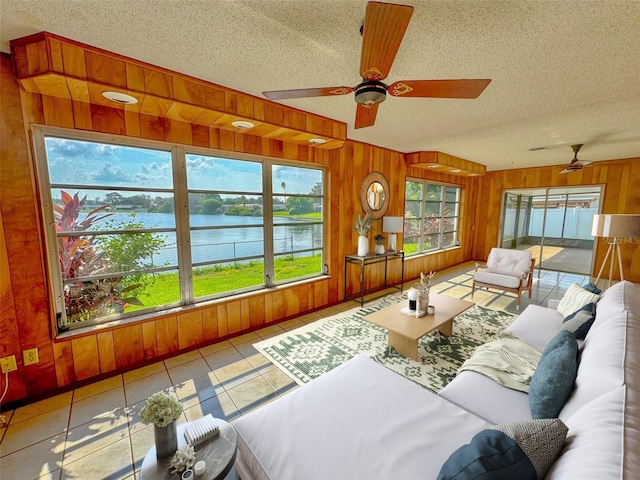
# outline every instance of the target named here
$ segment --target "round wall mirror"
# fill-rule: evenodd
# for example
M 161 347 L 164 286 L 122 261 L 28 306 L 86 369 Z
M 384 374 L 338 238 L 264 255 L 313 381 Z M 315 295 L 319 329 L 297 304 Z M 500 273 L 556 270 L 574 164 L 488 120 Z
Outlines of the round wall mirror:
M 364 180 L 361 187 L 361 204 L 365 213 L 371 213 L 373 219 L 379 219 L 385 214 L 388 208 L 390 199 L 388 182 L 384 176 L 379 172 L 371 172 Z

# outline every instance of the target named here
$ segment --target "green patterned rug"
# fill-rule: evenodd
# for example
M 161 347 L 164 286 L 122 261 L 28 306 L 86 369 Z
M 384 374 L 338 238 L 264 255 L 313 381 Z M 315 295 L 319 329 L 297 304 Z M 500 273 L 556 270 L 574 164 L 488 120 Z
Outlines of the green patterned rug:
M 419 339 L 419 363 L 397 353 L 387 345 L 387 330 L 361 319 L 367 315 L 399 301 L 406 301 L 406 294 L 396 294 L 333 316 L 322 319 L 294 330 L 254 344 L 254 347 L 299 384 L 304 384 L 343 363 L 359 353 L 365 354 L 386 367 L 436 393 L 455 377 L 457 370 L 479 345 L 484 344 L 504 330 L 516 318 L 513 314 L 476 305 L 453 319 L 453 336 L 447 337 L 435 331 Z

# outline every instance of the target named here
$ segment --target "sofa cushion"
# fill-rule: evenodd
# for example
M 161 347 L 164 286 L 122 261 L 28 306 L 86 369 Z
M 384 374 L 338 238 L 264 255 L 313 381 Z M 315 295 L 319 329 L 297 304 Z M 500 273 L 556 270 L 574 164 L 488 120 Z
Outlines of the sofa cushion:
M 445 387 L 439 392 L 440 396 L 481 417 L 494 424 L 504 423 L 531 418 L 531 410 L 529 404 L 529 397 L 526 393 L 504 387 L 485 375 L 471 371 L 462 371 Z
M 543 478 L 561 451 L 568 430 L 564 423 L 557 419 L 541 419 L 502 424 L 480 432 L 474 436 L 469 444 L 464 445 L 454 452 L 444 464 L 438 476 L 438 480 L 470 480 L 474 479 L 493 480 L 511 479 L 526 480 L 534 480 Z
M 593 400 L 578 410 L 566 423 L 569 429 L 565 444 L 559 457 L 549 470 L 546 480 L 616 480 L 637 478 L 638 470 L 626 470 L 623 474 L 623 462 L 635 457 L 634 468 L 637 468 L 640 451 L 631 444 L 625 445 L 628 440 L 625 435 L 625 387 L 621 386 Z M 639 433 L 635 432 L 636 440 Z
M 548 344 L 543 353 L 537 368 L 531 380 L 529 392 L 529 399 L 532 417 L 536 419 L 547 418 L 556 418 L 573 390 L 577 372 L 577 357 L 578 349 L 575 337 L 572 333 L 562 329 Z
M 535 305 L 528 305 L 506 330 L 506 331 L 530 344 L 539 350 L 542 351 L 556 334 L 560 331 L 563 320 L 563 316 L 555 310 L 541 306 Z
M 557 308 L 559 313 L 566 317 L 577 311 L 582 307 L 590 303 L 595 303 L 599 297 L 598 295 L 582 288 L 578 283 L 572 283 L 566 291 Z
M 596 317 L 593 325 L 591 331 L 595 330 L 609 319 L 626 310 L 634 311 L 637 316 L 640 311 L 640 297 L 637 292 L 633 283 L 626 281 L 622 281 L 606 289 L 601 296 L 596 309 Z
M 589 303 L 565 318 L 563 322 L 562 329 L 574 333 L 576 339 L 580 339 L 583 340 L 586 336 L 595 319 L 595 303 Z

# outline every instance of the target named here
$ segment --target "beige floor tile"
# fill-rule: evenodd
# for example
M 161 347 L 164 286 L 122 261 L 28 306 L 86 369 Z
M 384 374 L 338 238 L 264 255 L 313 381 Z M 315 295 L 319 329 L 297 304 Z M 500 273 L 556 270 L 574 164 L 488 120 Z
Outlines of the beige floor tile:
M 197 360 L 202 358 L 202 356 L 198 350 L 194 350 L 189 352 L 173 357 L 166 359 L 164 362 L 167 369 L 171 369 L 183 364 Z
M 131 446 L 129 438 L 124 438 L 120 440 L 70 463 L 65 462 L 63 466 L 61 478 L 65 480 L 94 479 L 102 479 L 117 480 L 124 479 L 134 474 L 132 459 Z
M 277 368 L 261 373 L 262 377 L 279 392 L 291 388 L 292 385 L 296 385 L 296 383 L 293 379 Z
M 267 357 L 260 353 L 259 353 L 246 358 L 247 361 L 257 370 L 261 372 L 264 370 L 264 367 L 269 367 L 273 365 Z
M 100 418 L 81 425 L 72 429 L 68 432 L 66 446 L 63 461 L 64 465 L 77 460 L 129 436 L 128 419 L 122 416 L 115 416 L 112 418 Z
M 231 339 L 230 338 L 230 343 L 235 346 L 236 345 L 249 342 L 253 343 L 257 342 L 261 340 L 257 333 L 253 332 L 250 332 Z
M 73 402 L 71 410 L 71 415 L 69 425 L 70 428 L 95 420 L 108 419 L 113 419 L 119 417 L 126 417 L 124 387 L 108 390 L 107 391 L 82 400 Z
M 235 347 L 241 354 L 244 358 L 247 358 L 254 355 L 259 352 L 253 346 L 253 342 L 244 342 L 246 343 L 242 343 L 235 345 Z M 263 339 L 259 339 L 260 341 Z
M 263 339 L 270 338 L 274 335 L 280 334 L 284 332 L 284 330 L 278 325 L 271 325 L 269 326 L 261 329 L 257 331 L 256 332 L 257 335 Z
M 294 319 L 279 323 L 278 322 L 278 326 L 288 331 L 293 327 L 298 328 L 296 327 L 300 326 L 304 323 L 297 319 Z
M 68 425 L 71 406 L 68 405 L 32 418 L 28 421 L 24 421 L 10 424 L 7 428 L 4 438 L 0 447 L 0 455 L 6 455 L 14 452 L 20 449 L 39 442 L 43 440 L 51 438 L 54 443 L 62 443 L 64 442 Z
M 131 405 L 147 398 L 154 393 L 161 391 L 166 391 L 172 387 L 171 381 L 167 372 L 163 370 L 162 372 L 125 384 L 126 405 Z
M 263 377 L 258 377 L 247 381 L 233 388 L 226 390 L 230 397 L 241 412 L 244 413 L 269 400 L 278 396 L 276 391 Z
M 159 373 L 166 372 L 166 368 L 163 362 L 156 362 L 156 363 L 149 365 L 137 369 L 123 374 L 123 379 L 125 384 L 150 376 L 154 375 Z
M 225 390 L 213 372 L 208 372 L 206 375 L 186 381 L 177 386 L 175 390 L 177 396 L 185 409 L 189 408 L 207 399 L 224 392 Z
M 48 439 L 17 451 L 11 454 L 1 457 L 0 478 L 13 479 L 59 478 L 64 448 L 64 435 L 60 435 L 61 439 Z
M 142 408 L 145 404 L 147 400 L 144 400 L 134 405 L 127 407 L 128 414 L 129 418 L 129 435 L 151 428 L 153 432 L 153 425 L 144 423 L 141 419 L 139 413 Z M 179 425 L 184 423 L 187 421 L 186 417 L 184 413 L 178 418 L 177 423 Z
M 202 356 L 207 356 L 221 351 L 227 349 L 232 348 L 232 344 L 228 341 L 224 341 L 220 342 L 200 348 L 199 350 Z
M 232 348 L 225 349 L 206 356 L 204 357 L 211 370 L 215 370 L 226 366 L 243 359 L 243 355 L 234 348 L 236 347 L 230 347 Z
M 105 392 L 105 391 L 123 386 L 123 375 L 118 375 L 75 389 L 73 393 L 73 400 L 74 402 Z
M 240 415 L 240 413 L 237 407 L 226 392 L 225 392 L 206 400 L 184 411 L 189 422 L 200 418 L 210 413 L 216 418 L 221 418 L 228 421 Z
M 53 397 L 18 408 L 15 410 L 11 419 L 11 425 L 51 411 L 56 410 L 62 407 L 68 406 L 72 403 L 73 392 L 70 391 Z
M 211 371 L 210 367 L 202 357 L 198 353 L 198 358 L 194 360 L 177 366 L 168 370 L 173 385 L 178 385 L 186 381 L 195 379 L 205 375 Z
M 153 445 L 155 441 L 153 428 L 148 428 L 132 434 L 130 437 L 134 466 L 134 470 L 139 470 L 146 455 Z
M 226 390 L 246 381 L 258 376 L 259 374 L 247 360 L 245 359 L 214 371 L 215 375 L 225 388 Z

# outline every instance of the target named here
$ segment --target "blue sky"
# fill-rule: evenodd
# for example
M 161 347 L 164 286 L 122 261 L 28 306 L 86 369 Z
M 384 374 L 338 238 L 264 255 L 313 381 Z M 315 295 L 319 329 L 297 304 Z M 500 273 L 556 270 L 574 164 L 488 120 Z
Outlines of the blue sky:
M 51 184 L 75 185 L 92 185 L 108 187 L 133 187 L 171 189 L 173 184 L 170 152 L 81 141 L 47 137 L 46 146 Z M 261 188 L 261 163 L 246 161 L 241 162 L 209 156 L 188 154 L 187 158 L 188 188 L 250 192 L 259 192 Z M 321 171 L 285 166 L 273 166 L 273 188 L 275 195 L 282 192 L 281 183 L 285 182 L 287 186 L 287 193 L 308 193 L 315 183 L 322 180 Z M 104 192 L 95 192 L 90 198 L 104 194 Z

